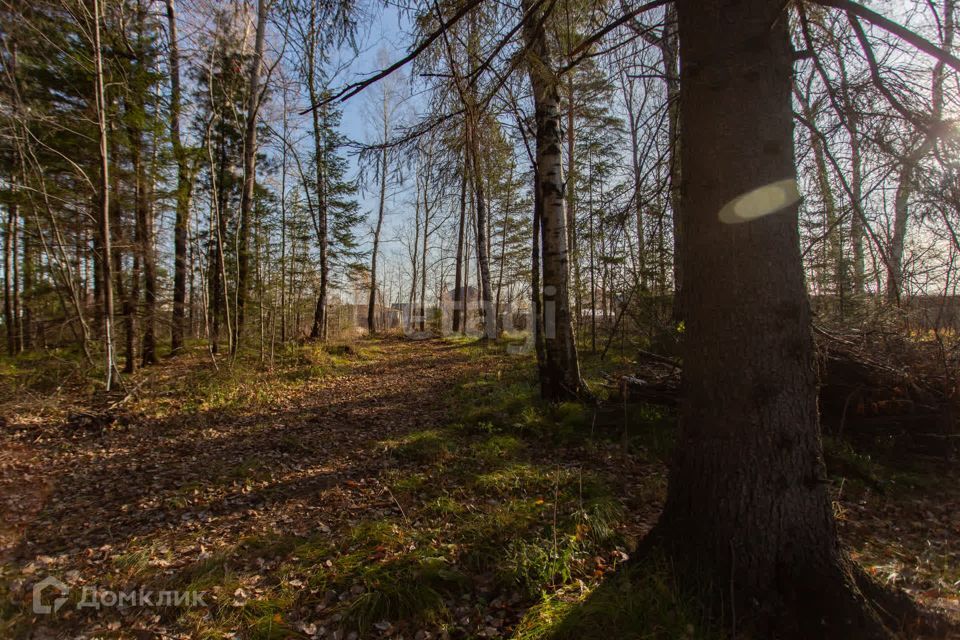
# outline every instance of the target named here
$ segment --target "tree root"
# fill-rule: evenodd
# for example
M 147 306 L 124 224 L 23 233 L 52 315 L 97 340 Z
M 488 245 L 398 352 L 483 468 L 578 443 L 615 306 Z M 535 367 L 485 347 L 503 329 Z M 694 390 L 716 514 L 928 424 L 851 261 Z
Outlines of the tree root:
M 775 584 L 760 592 L 745 593 L 736 589 L 729 575 L 715 575 L 725 571 L 708 571 L 706 560 L 684 544 L 684 535 L 669 535 L 659 523 L 643 540 L 629 562 L 642 564 L 658 557 L 669 559 L 679 588 L 702 603 L 710 618 L 732 637 L 789 640 L 881 640 L 927 638 L 946 638 L 953 629 L 946 619 L 924 610 L 903 591 L 879 584 L 857 565 L 842 555 L 827 564 L 782 568 Z

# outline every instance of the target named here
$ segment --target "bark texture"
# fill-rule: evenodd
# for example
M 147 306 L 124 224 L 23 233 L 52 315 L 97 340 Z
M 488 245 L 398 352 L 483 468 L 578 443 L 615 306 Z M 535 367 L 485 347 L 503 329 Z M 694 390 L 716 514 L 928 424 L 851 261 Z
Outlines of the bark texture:
M 724 620 L 759 633 L 759 637 L 856 638 L 885 637 L 886 632 L 857 588 L 840 549 L 827 493 L 818 422 L 812 336 L 799 247 L 796 202 L 762 218 L 739 224 L 722 224 L 717 213 L 731 200 L 754 189 L 795 176 L 791 98 L 792 53 L 784 4 L 769 0 L 683 0 L 677 3 L 681 44 L 681 131 L 684 305 L 686 327 L 681 432 L 670 474 L 668 498 L 658 531 L 689 583 L 713 585 L 712 602 L 722 603 Z
M 187 239 L 189 225 L 191 182 L 188 160 L 181 140 L 180 129 L 181 96 L 180 67 L 175 0 L 166 0 L 166 9 L 168 24 L 168 43 L 171 91 L 170 98 L 170 127 L 173 152 L 177 165 L 176 214 L 174 232 L 174 275 L 173 304 L 171 328 L 171 350 L 174 355 L 184 347 L 184 329 L 186 301 Z
M 237 284 L 236 319 L 231 349 L 235 352 L 238 348 L 241 335 L 245 320 L 245 309 L 249 283 L 249 222 L 253 205 L 256 176 L 257 132 L 257 120 L 260 102 L 260 76 L 264 50 L 267 13 L 267 4 L 265 0 L 258 0 L 255 42 L 255 48 L 249 76 L 243 151 L 243 160 L 244 180 L 240 206 L 239 239 L 237 254 Z
M 569 296 L 569 262 L 561 152 L 560 101 L 558 83 L 544 26 L 532 0 L 524 0 L 524 11 L 534 15 L 524 25 L 524 36 L 527 47 L 527 68 L 533 90 L 536 126 L 536 185 L 541 215 L 542 249 L 542 270 L 544 333 L 544 362 L 541 368 L 541 393 L 547 400 L 562 400 L 580 395 L 582 388 L 577 350 L 571 319 Z

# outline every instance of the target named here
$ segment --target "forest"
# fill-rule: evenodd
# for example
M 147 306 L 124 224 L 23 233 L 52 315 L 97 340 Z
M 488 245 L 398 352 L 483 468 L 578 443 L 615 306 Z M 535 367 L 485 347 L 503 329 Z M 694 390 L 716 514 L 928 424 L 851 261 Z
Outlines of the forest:
M 0 0 L 0 338 L 0 638 L 527 640 L 913 639 L 960 638 L 960 65 L 954 0 Z

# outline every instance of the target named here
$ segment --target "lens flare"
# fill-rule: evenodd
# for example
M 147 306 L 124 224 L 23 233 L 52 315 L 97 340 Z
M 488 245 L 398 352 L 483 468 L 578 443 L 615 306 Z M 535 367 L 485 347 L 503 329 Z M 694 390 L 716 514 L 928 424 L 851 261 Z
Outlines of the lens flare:
M 737 224 L 754 220 L 777 212 L 799 201 L 800 196 L 795 178 L 787 178 L 760 187 L 738 196 L 726 204 L 720 211 L 718 215 L 720 221 L 729 224 Z

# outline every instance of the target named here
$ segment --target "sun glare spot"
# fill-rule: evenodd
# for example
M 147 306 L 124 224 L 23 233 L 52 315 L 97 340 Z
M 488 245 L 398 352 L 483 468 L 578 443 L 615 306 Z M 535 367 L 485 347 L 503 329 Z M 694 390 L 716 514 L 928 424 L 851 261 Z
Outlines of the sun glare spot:
M 724 223 L 735 224 L 751 221 L 777 212 L 799 201 L 800 195 L 794 178 L 789 178 L 768 184 L 738 196 L 726 204 L 719 212 L 719 220 Z

